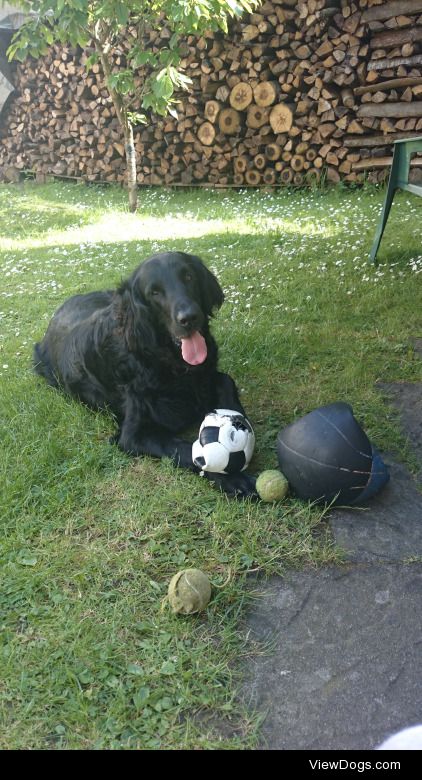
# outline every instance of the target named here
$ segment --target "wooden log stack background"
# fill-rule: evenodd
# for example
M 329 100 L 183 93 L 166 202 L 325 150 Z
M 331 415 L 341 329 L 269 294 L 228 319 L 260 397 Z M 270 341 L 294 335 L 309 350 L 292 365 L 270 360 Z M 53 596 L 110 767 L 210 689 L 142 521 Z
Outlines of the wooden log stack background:
M 422 134 L 422 0 L 265 0 L 258 11 L 231 25 L 229 35 L 214 34 L 185 40 L 183 66 L 193 82 L 190 93 L 181 93 L 177 119 L 152 117 L 150 124 L 135 131 L 137 154 L 139 184 L 239 186 L 305 185 L 319 182 L 321 175 L 330 182 L 380 180 L 388 174 L 394 139 Z M 94 181 L 125 181 L 125 163 L 122 136 L 98 66 L 87 73 L 84 64 L 88 53 L 55 47 L 41 61 L 30 60 L 16 69 L 16 91 L 4 110 L 0 127 L 0 180 L 15 180 L 22 171 L 31 171 L 41 180 L 50 174 Z M 160 46 L 170 35 L 164 25 L 160 32 L 149 34 L 148 47 Z M 415 159 L 413 177 L 422 175 L 422 158 Z

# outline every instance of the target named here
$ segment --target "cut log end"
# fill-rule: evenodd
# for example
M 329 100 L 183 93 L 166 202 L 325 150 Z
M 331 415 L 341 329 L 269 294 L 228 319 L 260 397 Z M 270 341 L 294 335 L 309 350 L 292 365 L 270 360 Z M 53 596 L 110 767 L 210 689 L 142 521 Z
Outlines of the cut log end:
M 293 113 L 290 107 L 284 103 L 279 103 L 272 108 L 269 117 L 269 122 L 273 131 L 275 134 L 288 132 L 292 126 L 293 122 Z

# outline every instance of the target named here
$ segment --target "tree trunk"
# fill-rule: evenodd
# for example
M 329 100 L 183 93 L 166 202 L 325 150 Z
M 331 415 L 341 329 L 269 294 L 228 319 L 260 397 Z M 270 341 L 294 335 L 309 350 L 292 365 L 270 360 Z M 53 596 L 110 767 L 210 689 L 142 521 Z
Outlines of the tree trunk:
M 137 200 L 137 181 L 136 158 L 136 153 L 134 144 L 133 129 L 132 125 L 129 122 L 125 131 L 125 149 L 127 168 L 128 187 L 129 209 L 132 213 L 136 212 L 138 203 Z
M 107 42 L 100 38 L 95 41 L 96 48 L 100 58 L 109 94 L 112 99 L 118 120 L 124 134 L 127 169 L 127 176 L 129 209 L 133 214 L 137 208 L 137 182 L 136 159 L 136 152 L 134 144 L 133 128 L 128 119 L 126 107 L 120 94 L 110 87 L 109 80 L 111 73 L 111 66 L 108 57 L 109 46 Z

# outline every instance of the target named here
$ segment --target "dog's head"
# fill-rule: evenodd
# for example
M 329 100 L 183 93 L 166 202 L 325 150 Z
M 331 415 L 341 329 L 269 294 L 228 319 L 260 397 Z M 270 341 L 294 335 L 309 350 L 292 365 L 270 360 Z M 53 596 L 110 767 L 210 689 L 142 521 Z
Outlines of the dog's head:
M 168 252 L 151 256 L 137 268 L 124 286 L 130 293 L 136 318 L 141 328 L 148 323 L 161 331 L 165 330 L 173 341 L 180 345 L 183 360 L 190 365 L 197 365 L 203 363 L 207 356 L 206 338 L 208 333 L 208 320 L 214 310 L 222 305 L 224 298 L 222 290 L 216 278 L 206 267 L 198 257 L 180 252 Z

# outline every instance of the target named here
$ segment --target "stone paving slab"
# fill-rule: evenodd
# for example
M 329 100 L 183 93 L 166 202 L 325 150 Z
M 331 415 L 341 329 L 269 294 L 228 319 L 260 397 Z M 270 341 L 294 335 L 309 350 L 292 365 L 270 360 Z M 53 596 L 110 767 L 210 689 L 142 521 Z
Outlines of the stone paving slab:
M 333 512 L 330 518 L 330 524 L 336 543 L 346 551 L 348 561 L 405 561 L 417 556 L 422 556 L 422 496 L 413 477 L 405 467 L 385 457 L 386 462 L 390 470 L 390 481 L 381 493 L 361 508 L 340 509 Z
M 263 725 L 261 748 L 266 749 L 295 750 L 354 750 L 373 749 L 387 736 L 401 728 L 421 721 L 422 681 L 422 563 L 407 565 L 387 564 L 332 567 L 316 571 L 290 572 L 286 579 L 273 578 L 263 592 L 256 609 L 249 613 L 247 624 L 251 639 L 262 641 L 274 640 L 275 646 L 268 656 L 258 656 L 250 663 L 243 695 L 248 705 L 268 714 Z

